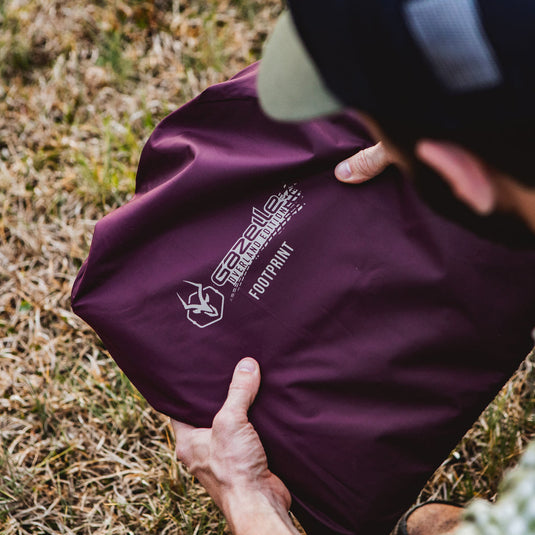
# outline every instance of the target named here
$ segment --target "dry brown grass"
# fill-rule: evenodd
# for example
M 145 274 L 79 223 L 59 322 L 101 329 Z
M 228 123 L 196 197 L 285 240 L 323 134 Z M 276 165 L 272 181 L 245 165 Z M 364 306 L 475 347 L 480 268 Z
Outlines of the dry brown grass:
M 448 499 L 461 503 L 465 503 L 474 497 L 479 497 L 494 500 L 504 471 L 514 466 L 529 441 L 535 438 L 535 352 L 532 352 L 511 379 L 502 389 L 500 393 L 484 412 L 476 423 L 433 476 L 423 490 L 418 501 L 424 501 L 428 499 Z
M 108 357 L 96 336 L 70 311 L 69 294 L 74 277 L 87 253 L 95 221 L 131 196 L 139 151 L 154 126 L 164 115 L 211 84 L 227 78 L 257 58 L 261 44 L 280 10 L 279 0 L 101 1 L 7 0 L 0 4 L 0 527 L 2 535 L 54 533 L 101 534 L 184 534 L 225 533 L 225 525 L 209 498 L 173 457 L 172 440 L 166 419 L 150 408 Z M 492 497 L 503 466 L 511 462 L 534 427 L 532 404 L 533 363 L 528 364 L 436 477 L 425 494 L 455 495 L 465 500 L 476 493 Z
M 101 2 L 37 0 L 7 1 L 0 6 L 0 285 L 0 530 L 1 534 L 76 533 L 108 534 L 147 533 L 223 533 L 225 526 L 210 500 L 173 458 L 172 440 L 166 419 L 148 407 L 108 357 L 96 336 L 70 311 L 69 296 L 72 280 L 86 255 L 95 221 L 128 198 L 133 190 L 136 165 L 143 142 L 164 115 L 211 84 L 226 79 L 256 59 L 262 41 L 280 9 L 278 0 L 246 3 L 231 1 L 164 2 Z

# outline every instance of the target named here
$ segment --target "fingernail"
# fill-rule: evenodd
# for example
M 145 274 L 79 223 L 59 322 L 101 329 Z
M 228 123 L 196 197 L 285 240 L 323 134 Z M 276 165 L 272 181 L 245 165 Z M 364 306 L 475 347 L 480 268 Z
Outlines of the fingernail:
M 351 178 L 352 174 L 350 166 L 348 162 L 346 161 L 342 161 L 335 169 L 335 173 L 337 177 L 338 178 L 342 180 L 347 180 Z
M 241 371 L 250 373 L 255 371 L 256 370 L 256 366 L 255 362 L 251 359 L 247 358 L 240 361 L 237 366 L 237 369 Z

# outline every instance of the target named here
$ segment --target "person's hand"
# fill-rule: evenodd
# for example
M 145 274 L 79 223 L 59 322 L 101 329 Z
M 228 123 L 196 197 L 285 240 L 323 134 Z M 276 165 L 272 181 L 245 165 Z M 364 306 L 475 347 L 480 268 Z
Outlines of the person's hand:
M 225 515 L 234 533 L 260 535 L 264 533 L 280 534 L 297 533 L 288 515 L 291 500 L 289 492 L 280 479 L 269 470 L 266 455 L 258 435 L 248 420 L 247 413 L 257 394 L 260 384 L 260 372 L 258 364 L 254 359 L 246 358 L 239 362 L 234 372 L 226 401 L 215 417 L 211 429 L 198 429 L 171 419 L 176 440 L 176 455 L 199 480 Z
M 335 170 L 335 175 L 339 181 L 350 183 L 361 183 L 371 179 L 378 175 L 389 165 L 397 162 L 397 158 L 392 151 L 388 150 L 381 141 L 374 146 L 361 150 L 354 155 L 338 164 Z

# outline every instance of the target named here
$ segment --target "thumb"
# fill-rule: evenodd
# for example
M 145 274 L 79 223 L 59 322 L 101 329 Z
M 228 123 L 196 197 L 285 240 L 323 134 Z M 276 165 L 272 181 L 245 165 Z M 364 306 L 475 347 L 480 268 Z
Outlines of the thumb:
M 255 398 L 259 389 L 260 383 L 260 371 L 258 363 L 253 358 L 246 358 L 241 360 L 235 368 L 232 380 L 229 389 L 228 395 L 222 410 L 230 410 L 234 413 L 235 417 L 238 417 L 247 419 L 247 413 Z
M 361 150 L 354 155 L 337 165 L 335 171 L 335 175 L 340 181 L 354 183 L 358 183 L 366 181 L 378 175 L 389 165 L 395 162 L 381 141 L 374 146 Z

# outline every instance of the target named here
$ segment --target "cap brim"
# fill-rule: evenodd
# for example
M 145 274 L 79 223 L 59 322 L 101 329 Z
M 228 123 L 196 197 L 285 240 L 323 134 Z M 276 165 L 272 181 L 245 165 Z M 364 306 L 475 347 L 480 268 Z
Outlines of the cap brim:
M 344 107 L 325 86 L 317 69 L 299 36 L 289 12 L 285 12 L 280 17 L 273 32 L 264 49 L 258 77 L 258 91 L 261 107 L 268 116 L 279 121 L 297 121 L 311 119 L 340 112 Z

